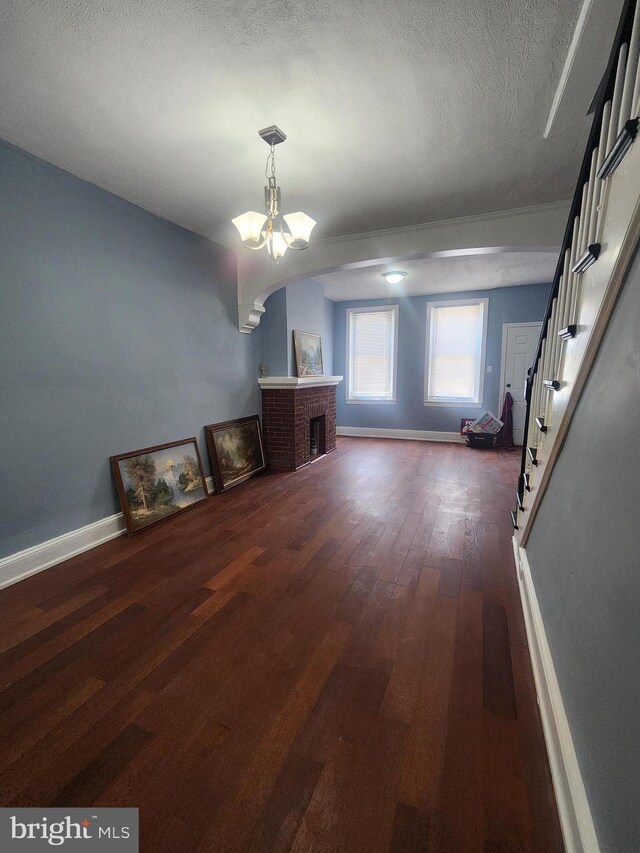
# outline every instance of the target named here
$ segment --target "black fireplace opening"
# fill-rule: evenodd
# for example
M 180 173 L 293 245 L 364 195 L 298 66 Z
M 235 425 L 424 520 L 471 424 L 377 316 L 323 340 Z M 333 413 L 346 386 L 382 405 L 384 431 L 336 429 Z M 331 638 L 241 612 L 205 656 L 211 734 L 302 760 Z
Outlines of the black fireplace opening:
M 316 417 L 311 418 L 309 422 L 309 458 L 313 459 L 326 454 L 326 418 L 324 414 Z

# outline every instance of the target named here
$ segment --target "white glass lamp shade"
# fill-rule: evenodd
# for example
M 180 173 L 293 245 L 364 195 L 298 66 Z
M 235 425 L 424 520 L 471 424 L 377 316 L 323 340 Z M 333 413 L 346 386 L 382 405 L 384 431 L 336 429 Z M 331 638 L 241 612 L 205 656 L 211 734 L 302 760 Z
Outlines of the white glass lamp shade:
M 383 276 L 389 285 L 396 285 L 402 282 L 405 277 L 406 277 L 407 273 L 403 271 L 391 271 L 383 273 Z
M 288 228 L 292 239 L 288 242 L 295 248 L 305 248 L 308 244 L 311 232 L 316 225 L 316 221 L 304 213 L 300 211 L 284 215 L 283 218 Z
M 249 211 L 231 220 L 241 236 L 242 243 L 251 242 L 259 243 L 261 239 L 261 232 L 267 219 L 267 216 L 254 211 Z
M 273 260 L 277 262 L 284 254 L 289 246 L 281 232 L 277 231 L 273 231 L 270 236 L 270 238 L 267 243 L 267 248 Z

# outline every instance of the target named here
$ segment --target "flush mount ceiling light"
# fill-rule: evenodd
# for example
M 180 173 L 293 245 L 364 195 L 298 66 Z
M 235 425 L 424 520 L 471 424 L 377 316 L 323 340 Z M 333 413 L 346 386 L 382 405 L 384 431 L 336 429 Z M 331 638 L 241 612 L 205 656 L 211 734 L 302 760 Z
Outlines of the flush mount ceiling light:
M 395 285 L 401 283 L 403 279 L 407 276 L 407 273 L 403 271 L 389 271 L 382 274 L 385 279 L 389 285 Z
M 275 125 L 259 131 L 259 135 L 270 147 L 270 153 L 267 159 L 265 173 L 268 183 L 265 189 L 265 204 L 267 215 L 253 211 L 249 211 L 233 219 L 232 222 L 239 232 L 244 246 L 252 250 L 258 250 L 265 247 L 274 262 L 277 264 L 288 248 L 302 250 L 308 247 L 310 234 L 317 222 L 301 211 L 280 216 L 281 191 L 276 181 L 275 166 L 275 145 L 286 141 L 286 135 Z

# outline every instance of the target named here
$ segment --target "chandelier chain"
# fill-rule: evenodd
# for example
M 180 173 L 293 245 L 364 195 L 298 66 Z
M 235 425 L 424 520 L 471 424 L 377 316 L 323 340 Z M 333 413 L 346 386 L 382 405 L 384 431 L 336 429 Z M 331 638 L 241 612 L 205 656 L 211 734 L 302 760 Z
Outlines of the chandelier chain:
M 272 144 L 270 148 L 270 154 L 268 155 L 265 167 L 265 176 L 268 180 L 269 176 L 269 163 L 271 163 L 271 176 L 275 179 L 275 146 Z

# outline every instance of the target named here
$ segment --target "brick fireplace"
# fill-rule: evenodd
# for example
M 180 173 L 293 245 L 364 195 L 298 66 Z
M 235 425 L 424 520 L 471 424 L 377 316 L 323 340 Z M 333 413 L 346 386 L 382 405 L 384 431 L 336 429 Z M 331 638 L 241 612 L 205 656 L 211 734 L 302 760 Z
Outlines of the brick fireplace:
M 296 377 L 266 377 L 259 380 L 262 393 L 262 425 L 266 460 L 269 467 L 294 470 L 335 449 L 336 445 L 336 388 L 343 377 L 337 376 Z M 318 454 L 312 454 L 312 437 L 315 442 Z

